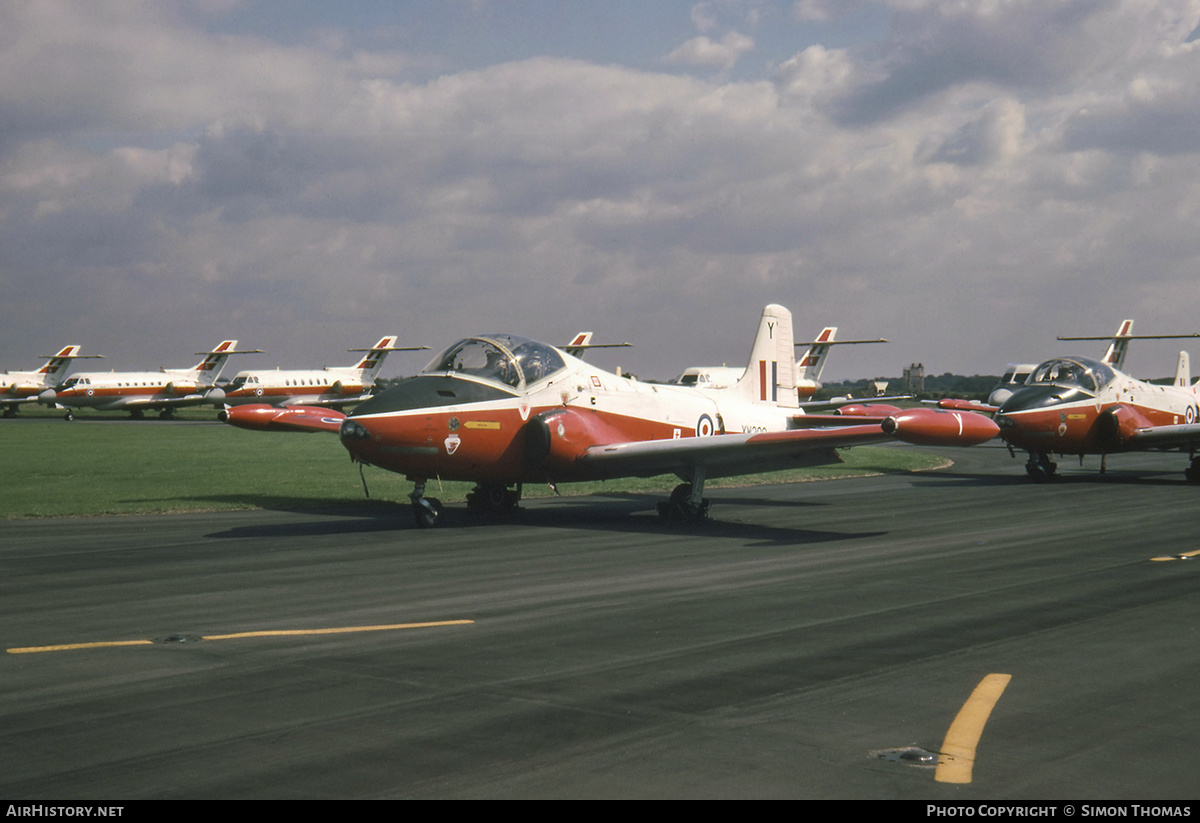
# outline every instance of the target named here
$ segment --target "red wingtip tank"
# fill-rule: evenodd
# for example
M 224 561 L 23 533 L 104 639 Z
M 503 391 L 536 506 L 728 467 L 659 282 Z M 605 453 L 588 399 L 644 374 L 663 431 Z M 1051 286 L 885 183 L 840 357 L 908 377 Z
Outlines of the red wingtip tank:
M 999 434 L 999 426 L 989 418 L 981 414 L 940 410 L 925 408 L 914 408 L 889 417 L 881 423 L 884 432 L 912 444 L 928 446 L 969 446 L 986 442 Z
M 309 431 L 338 431 L 345 416 L 343 413 L 327 409 L 300 406 L 283 408 L 260 404 L 253 404 L 233 407 L 222 413 L 221 419 L 229 424 L 246 429 L 265 431 L 278 430 Z

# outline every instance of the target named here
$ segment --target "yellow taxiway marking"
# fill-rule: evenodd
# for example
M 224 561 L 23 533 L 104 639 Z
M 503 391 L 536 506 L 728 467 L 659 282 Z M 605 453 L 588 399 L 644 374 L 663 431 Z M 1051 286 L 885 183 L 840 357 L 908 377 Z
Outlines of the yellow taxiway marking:
M 370 626 L 332 628 L 304 630 L 268 630 L 218 635 L 203 636 L 202 640 L 219 640 L 258 637 L 285 636 L 316 635 L 393 630 L 472 624 L 473 620 L 453 620 L 448 621 Z
M 1195 550 L 1170 556 L 1162 556 L 1150 558 L 1152 562 L 1160 562 L 1189 559 L 1200 556 L 1200 550 Z
M 474 620 L 458 620 L 382 625 L 300 630 L 267 630 L 204 636 L 200 638 L 207 641 L 259 637 L 319 635 L 424 628 L 473 624 Z M 11 654 L 34 653 L 118 646 L 155 645 L 153 640 L 129 640 L 70 644 L 30 647 L 10 648 L 5 651 Z
M 153 645 L 153 641 L 147 640 L 133 640 L 131 641 L 116 641 L 81 643 L 34 647 L 13 648 L 7 649 L 7 653 L 14 654 L 31 653 L 70 650 L 104 647 L 140 645 Z
M 959 783 L 971 783 L 977 745 L 992 710 L 1011 679 L 1011 674 L 989 674 L 977 686 L 952 723 L 945 737 L 935 775 L 936 782 Z

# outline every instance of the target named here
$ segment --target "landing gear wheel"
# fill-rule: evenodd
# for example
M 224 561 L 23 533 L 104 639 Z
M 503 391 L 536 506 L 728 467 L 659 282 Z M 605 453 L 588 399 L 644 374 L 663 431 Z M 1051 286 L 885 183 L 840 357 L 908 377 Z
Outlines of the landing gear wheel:
M 1185 476 L 1188 481 L 1192 483 L 1200 483 L 1200 457 L 1196 457 L 1192 459 L 1189 468 L 1185 470 Z
M 436 498 L 424 497 L 425 479 L 415 481 L 414 490 L 410 494 L 411 505 L 416 526 L 420 528 L 430 528 L 436 525 L 442 506 L 441 502 Z
M 521 488 L 519 484 L 517 489 L 509 489 L 506 483 L 478 483 L 467 496 L 467 504 L 469 509 L 493 517 L 508 514 L 517 508 L 521 495 Z
M 442 506 L 441 502 L 436 498 L 428 498 L 422 497 L 413 501 L 412 506 L 415 522 L 418 528 L 431 528 L 436 525 Z
M 1051 460 L 1046 453 L 1042 453 L 1035 455 L 1031 453 L 1030 457 L 1025 466 L 1027 474 L 1034 482 L 1045 482 L 1051 480 L 1055 475 L 1058 464 Z
M 160 411 L 158 416 L 160 420 L 172 420 L 174 417 L 174 413 L 173 409 L 168 408 Z
M 676 486 L 667 502 L 658 503 L 658 512 L 661 519 L 670 522 L 701 522 L 707 518 L 709 504 L 709 500 L 703 498 L 698 502 L 693 502 L 693 484 L 684 483 Z

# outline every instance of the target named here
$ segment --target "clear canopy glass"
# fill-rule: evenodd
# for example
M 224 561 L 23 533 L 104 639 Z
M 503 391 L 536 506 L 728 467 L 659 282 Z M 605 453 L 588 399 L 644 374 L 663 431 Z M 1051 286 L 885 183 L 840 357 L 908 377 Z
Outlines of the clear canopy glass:
M 1058 358 L 1043 362 L 1036 368 L 1026 385 L 1052 385 L 1079 388 L 1094 394 L 1098 392 L 1116 376 L 1114 370 L 1104 363 L 1084 358 Z
M 565 363 L 558 351 L 551 346 L 521 337 L 503 334 L 489 334 L 459 341 L 429 363 L 422 373 L 458 373 L 496 382 L 515 388 L 539 382 L 565 368 Z

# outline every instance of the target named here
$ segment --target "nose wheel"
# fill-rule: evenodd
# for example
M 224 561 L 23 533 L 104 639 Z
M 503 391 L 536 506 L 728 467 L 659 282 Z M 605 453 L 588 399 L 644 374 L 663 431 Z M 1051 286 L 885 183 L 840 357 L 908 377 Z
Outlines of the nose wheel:
M 410 495 L 411 507 L 414 515 L 415 523 L 418 528 L 431 528 L 436 525 L 442 506 L 441 501 L 436 498 L 424 496 L 425 483 L 421 481 L 416 483 L 413 491 Z
M 1034 482 L 1046 482 L 1054 477 L 1057 469 L 1057 463 L 1051 460 L 1047 453 L 1041 453 L 1035 454 L 1031 452 L 1025 467 L 1028 475 Z

